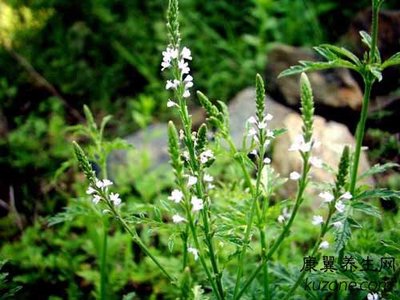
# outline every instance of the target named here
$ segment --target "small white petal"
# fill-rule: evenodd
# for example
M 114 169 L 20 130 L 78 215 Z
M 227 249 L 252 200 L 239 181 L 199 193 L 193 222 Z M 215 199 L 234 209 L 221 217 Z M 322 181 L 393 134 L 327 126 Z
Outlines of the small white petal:
M 213 176 L 212 176 L 208 174 L 204 174 L 203 180 L 206 182 L 213 182 L 214 179 Z
M 175 102 L 169 99 L 167 103 L 167 107 L 170 108 L 174 106 L 178 106 L 179 105 Z
M 96 193 L 96 191 L 93 187 L 89 186 L 86 192 L 86 194 L 90 195 L 94 193 Z
M 185 90 L 182 96 L 185 98 L 186 98 L 190 97 L 190 93 L 189 90 Z
M 258 133 L 257 132 L 256 129 L 252 128 L 250 128 L 248 132 L 248 136 L 251 136 L 249 137 L 254 136 Z
M 319 247 L 321 249 L 325 249 L 329 248 L 329 243 L 326 241 L 322 241 Z
M 310 158 L 310 164 L 315 167 L 318 168 L 322 168 L 323 164 L 322 160 L 319 158 L 313 156 L 313 157 Z
M 272 120 L 273 119 L 273 115 L 272 115 L 268 113 L 265 117 L 265 120 L 268 121 Z
M 197 177 L 193 176 L 189 176 L 188 179 L 188 187 L 195 185 L 197 182 Z
M 335 221 L 337 222 L 333 222 L 332 224 L 334 227 L 339 229 L 340 228 L 344 225 L 343 224 L 341 221 Z
M 315 215 L 314 217 L 313 215 L 312 224 L 315 225 L 319 225 L 323 223 L 324 221 L 323 222 L 323 217 L 319 215 Z
M 121 204 L 121 200 L 118 193 L 111 193 L 110 195 L 110 199 L 113 203 L 115 206 L 119 206 Z
M 192 207 L 192 211 L 195 212 L 203 209 L 204 205 L 203 200 L 195 196 L 192 196 L 191 201 Z
M 192 60 L 191 52 L 189 48 L 185 47 L 184 46 L 181 52 L 181 55 L 183 59 L 190 60 Z
M 254 116 L 250 116 L 252 117 L 248 118 L 247 122 L 251 124 L 256 124 L 257 122 L 256 118 Z
M 279 215 L 277 219 L 279 223 L 284 223 L 285 221 L 285 217 L 283 215 Z
M 300 179 L 301 178 L 301 174 L 295 171 L 293 172 L 291 172 L 289 176 L 291 180 L 296 181 Z
M 186 219 L 179 215 L 180 214 L 177 214 L 173 215 L 172 219 L 175 224 L 181 223 L 182 222 L 186 222 Z
M 329 203 L 334 200 L 334 196 L 330 193 L 326 191 L 324 192 L 322 192 L 318 195 L 325 200 L 323 201 Z
M 337 212 L 343 213 L 345 209 L 345 206 L 341 200 L 338 200 L 335 205 L 335 208 L 339 211 Z
M 95 194 L 92 200 L 92 201 L 94 204 L 98 204 L 99 203 L 101 199 L 100 196 L 96 195 Z
M 188 250 L 188 252 L 193 254 L 195 260 L 197 260 L 199 256 L 199 252 L 196 248 L 190 247 L 186 250 Z
M 182 200 L 184 195 L 183 194 L 180 190 L 176 189 L 174 189 L 171 193 L 171 195 L 167 198 L 170 200 L 176 203 L 180 203 Z
M 352 199 L 352 196 L 350 192 L 348 192 L 344 193 L 344 194 L 340 196 L 340 199 L 348 200 Z
M 271 163 L 271 159 L 267 157 L 266 158 L 265 157 L 263 161 L 264 163 L 265 164 L 270 164 Z

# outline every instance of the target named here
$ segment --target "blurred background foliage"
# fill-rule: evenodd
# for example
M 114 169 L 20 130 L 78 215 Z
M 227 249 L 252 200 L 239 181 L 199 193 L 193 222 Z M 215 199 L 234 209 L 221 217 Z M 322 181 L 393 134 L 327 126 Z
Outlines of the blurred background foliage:
M 87 229 L 81 219 L 77 223 L 63 225 L 62 230 L 48 229 L 44 217 L 59 212 L 80 189 L 72 185 L 77 174 L 67 161 L 72 153 L 70 142 L 72 136 L 67 127 L 83 121 L 82 106 L 87 103 L 99 121 L 106 114 L 114 115 L 108 135 L 115 137 L 126 135 L 151 123 L 172 118 L 165 109 L 168 95 L 164 89 L 164 82 L 160 71 L 161 53 L 166 44 L 165 13 L 168 1 L 154 0 L 0 0 L 0 199 L 4 200 L 0 210 L 0 259 L 17 253 L 13 262 L 6 263 L 2 268 L 12 272 L 26 288 L 21 297 L 38 294 L 37 287 L 43 285 L 65 290 L 64 295 L 50 289 L 47 296 L 54 300 L 69 294 L 69 299 L 76 299 L 92 290 L 97 274 L 90 271 L 94 249 L 85 244 L 89 238 L 95 244 L 96 233 Z M 370 5 L 370 0 L 349 1 L 339 0 L 250 0 L 215 1 L 181 0 L 182 35 L 185 43 L 192 51 L 194 59 L 192 65 L 196 89 L 205 91 L 210 98 L 227 101 L 240 90 L 253 84 L 254 74 L 265 70 L 268 50 L 276 42 L 299 46 L 309 46 L 327 42 L 335 43 L 345 32 L 356 13 Z M 123 266 L 120 270 L 132 264 L 133 249 L 127 249 L 121 261 L 115 263 Z M 114 288 L 122 293 L 131 275 L 127 271 L 118 279 L 122 282 Z M 390 151 L 399 151 L 398 142 L 390 137 Z M 396 8 L 397 0 L 385 0 L 385 8 Z M 374 155 L 381 157 L 387 148 L 376 149 Z M 147 273 L 142 270 L 134 276 L 145 277 Z M 115 239 L 127 238 L 116 235 Z M 11 285 L 17 291 L 18 285 Z

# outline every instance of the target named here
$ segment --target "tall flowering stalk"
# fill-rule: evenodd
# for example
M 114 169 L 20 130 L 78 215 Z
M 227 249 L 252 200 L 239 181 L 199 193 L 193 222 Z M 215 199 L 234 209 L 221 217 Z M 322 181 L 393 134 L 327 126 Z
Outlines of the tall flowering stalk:
M 214 162 L 214 155 L 212 150 L 207 148 L 207 127 L 203 124 L 196 133 L 192 128 L 192 119 L 188 112 L 187 99 L 191 96 L 190 89 L 193 85 L 193 78 L 190 74 L 189 62 L 192 58 L 189 48 L 181 45 L 180 41 L 178 14 L 178 0 L 170 0 L 167 15 L 167 27 L 169 35 L 169 44 L 163 54 L 162 71 L 170 69 L 173 76 L 166 82 L 166 90 L 173 90 L 173 99 L 168 99 L 167 106 L 178 110 L 182 126 L 182 130 L 179 135 L 173 123 L 169 122 L 169 150 L 178 188 L 171 193 L 170 199 L 178 204 L 185 216 L 174 215 L 176 223 L 187 223 L 185 232 L 191 232 L 191 237 L 184 235 L 184 259 L 188 252 L 192 253 L 195 260 L 199 259 L 202 266 L 213 289 L 215 296 L 219 299 L 225 298 L 221 277 L 222 277 L 214 245 L 211 215 L 211 204 L 208 191 L 212 185 L 212 177 L 206 173 L 206 169 Z M 204 243 L 207 249 L 210 267 L 206 260 L 206 254 L 199 235 L 201 230 L 204 237 Z M 193 245 L 188 245 L 192 240 Z M 186 266 L 186 258 L 183 265 Z

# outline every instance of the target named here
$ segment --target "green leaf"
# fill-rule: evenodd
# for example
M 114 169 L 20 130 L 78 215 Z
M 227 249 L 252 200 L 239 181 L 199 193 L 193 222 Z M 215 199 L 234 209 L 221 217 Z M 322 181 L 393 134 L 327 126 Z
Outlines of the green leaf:
M 400 65 L 400 52 L 398 52 L 385 61 L 381 66 L 382 69 L 384 69 L 388 67 L 396 65 Z
M 383 80 L 381 70 L 379 67 L 368 65 L 367 68 L 374 76 L 375 77 L 377 78 L 379 82 Z
M 381 214 L 379 209 L 375 206 L 371 204 L 359 201 L 351 201 L 351 205 L 354 209 L 355 210 L 368 215 L 381 219 Z
M 362 41 L 369 49 L 371 49 L 372 39 L 370 35 L 368 35 L 370 34 L 364 31 L 360 31 L 359 34 L 361 35 Z
M 339 219 L 336 220 L 342 222 L 342 226 L 335 231 L 335 251 L 338 255 L 340 252 L 346 245 L 351 236 L 351 223 L 350 225 L 349 218 L 345 218 Z
M 400 191 L 396 191 L 383 188 L 381 189 L 376 189 L 365 191 L 362 192 L 354 197 L 353 200 L 358 200 L 375 198 L 379 198 L 385 200 L 392 198 L 399 199 L 400 199 Z
M 348 59 L 353 62 L 358 67 L 361 63 L 357 56 L 345 48 L 327 44 L 324 44 L 317 47 L 314 47 L 315 50 L 323 56 L 327 57 L 328 60 L 342 59 L 346 60 Z M 327 55 L 332 58 L 329 58 L 324 55 Z
M 358 180 L 362 180 L 363 179 L 374 175 L 377 174 L 385 172 L 390 169 L 400 167 L 400 165 L 395 163 L 393 163 L 389 162 L 391 163 L 386 163 L 382 165 L 378 164 L 376 164 L 368 170 L 359 176 Z
M 323 70 L 335 68 L 347 68 L 357 70 L 356 66 L 353 64 L 347 61 L 341 59 L 337 59 L 335 60 L 326 62 L 306 61 L 299 61 L 300 65 L 293 66 L 286 70 L 285 70 L 278 75 L 278 78 L 298 74 L 305 72 Z

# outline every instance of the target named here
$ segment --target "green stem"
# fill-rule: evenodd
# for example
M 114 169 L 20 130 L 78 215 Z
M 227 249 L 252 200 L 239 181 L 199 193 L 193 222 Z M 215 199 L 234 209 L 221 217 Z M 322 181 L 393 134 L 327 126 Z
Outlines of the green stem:
M 275 252 L 279 247 L 282 242 L 288 234 L 294 220 L 297 214 L 299 208 L 303 200 L 303 194 L 305 189 L 307 185 L 307 178 L 309 170 L 309 164 L 308 162 L 309 156 L 308 152 L 303 158 L 303 172 L 302 177 L 299 184 L 299 188 L 297 193 L 296 200 L 292 213 L 287 223 L 284 227 L 281 233 L 259 265 L 246 281 L 241 290 L 234 299 L 239 299 L 246 291 L 249 287 L 252 282 L 263 268 L 265 263 L 266 264 Z
M 334 213 L 334 205 L 332 204 L 329 210 L 329 213 L 326 221 L 322 227 L 320 235 L 315 244 L 311 253 L 310 257 L 315 257 L 315 255 L 318 249 L 322 239 L 323 239 L 329 228 L 329 224 L 333 213 Z M 302 281 L 306 273 L 307 272 L 301 272 L 300 276 L 298 278 L 295 283 L 285 297 L 286 300 L 289 300 L 295 291 Z M 318 256 L 317 261 L 318 262 L 319 261 L 319 257 Z
M 353 165 L 351 170 L 350 193 L 354 196 L 355 189 L 357 180 L 359 161 L 360 159 L 361 149 L 365 131 L 365 127 L 368 113 L 368 109 L 373 82 L 365 77 L 365 84 L 363 100 L 362 109 L 360 119 L 356 131 L 356 145 L 355 149 Z
M 129 233 L 133 240 L 141 249 L 156 265 L 161 271 L 170 281 L 173 285 L 177 284 L 176 279 L 171 275 L 169 273 L 161 264 L 158 260 L 151 252 L 149 249 L 143 242 L 137 233 L 136 230 L 132 230 L 125 221 L 116 210 L 111 202 L 108 198 L 106 194 L 102 194 L 103 198 L 107 200 L 107 204 L 112 213 L 116 218 L 124 229 Z
M 107 261 L 108 229 L 108 224 L 107 220 L 103 217 L 103 235 L 101 251 L 100 268 L 100 274 L 101 278 L 100 283 L 100 299 L 102 300 L 106 300 L 107 298 Z

